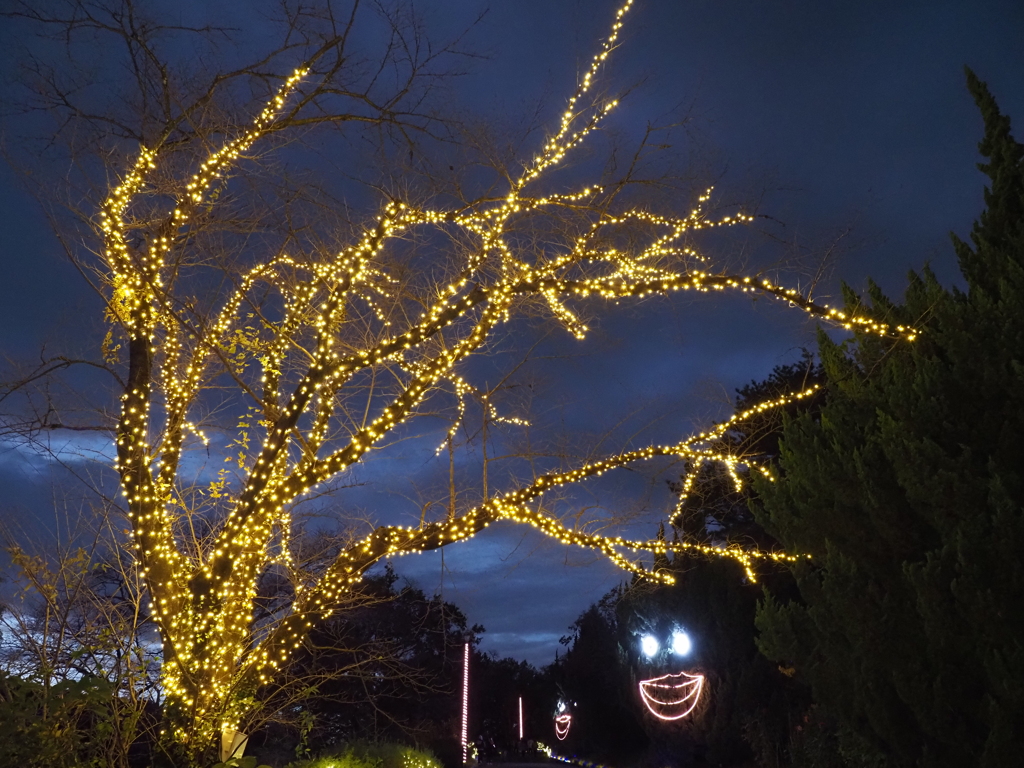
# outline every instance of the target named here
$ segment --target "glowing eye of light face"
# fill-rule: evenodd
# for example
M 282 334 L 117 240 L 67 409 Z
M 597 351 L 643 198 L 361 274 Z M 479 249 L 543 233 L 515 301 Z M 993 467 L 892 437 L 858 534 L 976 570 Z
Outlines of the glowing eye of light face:
M 651 635 L 644 635 L 641 641 L 641 648 L 645 656 L 650 658 L 657 654 L 660 646 L 656 638 Z
M 672 636 L 672 649 L 675 654 L 682 656 L 688 655 L 692 648 L 692 643 L 687 633 L 681 630 L 676 630 Z
M 644 704 L 651 713 L 661 720 L 670 721 L 681 719 L 691 713 L 699 702 L 704 681 L 704 676 L 699 674 L 680 673 L 667 675 L 639 682 L 639 690 Z
M 559 713 L 561 713 L 565 712 L 566 708 L 565 702 L 563 701 L 559 701 L 558 704 L 557 708 Z

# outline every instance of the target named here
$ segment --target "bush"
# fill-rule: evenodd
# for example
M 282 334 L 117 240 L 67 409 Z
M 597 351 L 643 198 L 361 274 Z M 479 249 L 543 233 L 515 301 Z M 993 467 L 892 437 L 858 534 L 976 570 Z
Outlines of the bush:
M 113 688 L 108 682 L 95 678 L 62 681 L 47 687 L 34 682 L 0 672 L 0 765 L 27 768 L 49 768 L 56 765 L 71 767 L 104 763 L 106 737 L 110 735 L 111 706 L 115 703 Z

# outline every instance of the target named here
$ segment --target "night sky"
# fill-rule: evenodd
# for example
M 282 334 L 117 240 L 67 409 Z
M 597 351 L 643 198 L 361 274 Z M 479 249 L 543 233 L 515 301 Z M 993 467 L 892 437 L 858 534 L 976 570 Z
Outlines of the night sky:
M 757 200 L 757 213 L 769 216 L 746 237 L 724 242 L 733 263 L 787 255 L 811 264 L 834 245 L 828 278 L 814 289 L 817 299 L 836 301 L 840 279 L 861 290 L 870 275 L 891 295 L 900 295 L 909 269 L 929 263 L 946 285 L 958 280 L 948 232 L 966 237 L 981 208 L 984 178 L 975 167 L 982 123 L 964 84 L 963 66 L 968 65 L 987 83 L 1021 139 L 1024 132 L 1024 5 L 1016 0 L 977 2 L 697 2 L 638 0 L 614 58 L 610 83 L 616 90 L 636 85 L 608 124 L 629 142 L 649 122 L 684 115 L 677 151 L 693 157 L 722 199 Z M 727 413 L 727 398 L 735 388 L 799 357 L 801 346 L 812 347 L 816 325 L 770 301 L 683 299 L 677 296 L 603 311 L 594 334 L 583 344 L 553 338 L 545 349 L 562 357 L 537 369 L 550 396 L 542 420 L 565 425 L 581 435 L 677 439 Z M 397 560 L 397 570 L 428 592 L 439 591 L 487 629 L 483 648 L 542 664 L 551 662 L 569 623 L 625 576 L 589 551 L 565 551 L 525 528 L 502 524 L 448 551 Z M 617 6 L 604 0 L 493 2 L 469 42 L 484 55 L 455 86 L 461 106 L 502 125 L 539 106 L 547 120 L 556 119 Z M 78 333 L 99 342 L 101 310 L 62 256 L 45 219 L 3 166 L 0 182 L 6 220 L 0 244 L 4 278 L 0 286 L 0 345 L 10 357 L 31 357 L 43 343 Z M 357 478 L 365 484 L 345 502 L 393 521 L 414 513 L 417 481 L 434 467 L 431 449 L 444 429 L 439 425 L 418 444 L 370 461 Z M 53 475 L 42 459 L 0 445 L 0 512 L 21 521 L 47 517 Z M 671 503 L 662 478 L 628 480 L 601 499 L 604 504 L 634 504 L 636 535 L 650 536 Z M 463 0 L 418 4 L 439 34 L 467 25 L 487 4 Z M 7 54 L 4 81 L 14 73 Z

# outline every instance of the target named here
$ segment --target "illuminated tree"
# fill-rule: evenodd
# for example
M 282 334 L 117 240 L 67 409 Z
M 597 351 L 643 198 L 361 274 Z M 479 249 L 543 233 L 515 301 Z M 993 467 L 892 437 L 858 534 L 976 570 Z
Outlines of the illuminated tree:
M 885 337 L 913 339 L 914 331 L 827 308 L 762 276 L 717 272 L 692 240 L 700 231 L 749 222 L 744 212 L 713 218 L 705 212 L 708 192 L 684 216 L 627 205 L 628 174 L 611 185 L 569 181 L 555 173 L 619 104 L 594 87 L 616 43 L 631 0 L 618 9 L 611 29 L 553 129 L 530 157 L 504 174 L 500 188 L 469 200 L 439 195 L 429 205 L 393 192 L 371 223 L 334 251 L 294 238 L 267 253 L 255 236 L 236 250 L 223 230 L 210 237 L 206 225 L 221 207 L 231 207 L 232 182 L 263 151 L 321 123 L 357 120 L 408 128 L 393 106 L 356 93 L 371 114 L 324 115 L 324 99 L 337 93 L 349 25 L 319 46 L 287 47 L 258 68 L 260 83 L 276 83 L 264 107 L 242 128 L 205 129 L 220 80 L 189 103 L 168 100 L 159 130 L 150 130 L 99 206 L 95 270 L 106 301 L 111 329 L 103 348 L 121 370 L 116 462 L 135 549 L 163 643 L 162 677 L 172 737 L 195 754 L 241 726 L 257 692 L 290 657 L 314 624 L 327 618 L 365 571 L 383 559 L 465 541 L 499 519 L 525 523 L 560 541 L 597 550 L 629 572 L 646 573 L 632 552 L 704 553 L 734 558 L 754 577 L 754 561 L 792 556 L 689 542 L 631 541 L 565 522 L 541 500 L 552 491 L 655 456 L 687 458 L 695 471 L 709 460 L 722 462 L 733 479 L 743 458 L 720 449 L 731 422 L 670 445 L 650 445 L 557 470 L 528 473 L 467 509 L 452 502 L 441 517 L 411 526 L 376 524 L 316 572 L 290 562 L 293 505 L 322 489 L 392 437 L 413 417 L 458 400 L 449 445 L 473 389 L 467 378 L 468 360 L 486 352 L 497 331 L 522 313 L 547 314 L 580 339 L 589 330 L 581 314 L 618 301 L 680 291 L 760 293 L 838 325 Z M 206 453 L 209 432 L 227 419 L 237 424 L 227 468 L 212 479 L 196 471 L 189 457 Z M 273 567 L 290 575 L 290 604 L 263 622 L 253 617 L 261 575 Z M 289 53 L 306 50 L 306 59 L 283 77 L 267 75 Z M 808 394 L 801 392 L 756 405 L 754 411 L 776 407 Z

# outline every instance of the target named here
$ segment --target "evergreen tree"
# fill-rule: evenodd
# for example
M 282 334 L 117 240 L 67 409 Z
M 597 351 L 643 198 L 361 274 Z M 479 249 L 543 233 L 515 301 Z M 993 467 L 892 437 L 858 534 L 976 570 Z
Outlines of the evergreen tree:
M 758 584 L 751 584 L 739 571 L 711 560 L 676 558 L 672 563 L 667 556 L 655 559 L 655 567 L 671 570 L 677 579 L 672 586 L 637 582 L 617 604 L 620 643 L 636 662 L 638 636 L 650 631 L 664 639 L 676 625 L 685 627 L 694 639 L 694 651 L 681 667 L 706 675 L 704 703 L 685 720 L 670 725 L 650 717 L 642 718 L 651 742 L 650 754 L 660 764 L 688 765 L 701 756 L 717 765 L 746 764 L 754 754 L 763 762 L 786 750 L 791 720 L 804 714 L 810 697 L 756 651 L 754 617 L 763 585 L 776 594 L 795 594 L 792 577 L 779 569 L 762 569 Z M 704 464 L 673 518 L 674 537 L 703 543 L 748 545 L 753 540 L 762 550 L 780 547 L 753 518 L 750 508 L 750 473 L 742 464 L 735 469 L 742 482 L 740 489 L 720 464 Z M 752 458 L 763 464 L 777 459 L 782 417 L 804 412 L 816 413 L 820 397 L 799 399 L 782 408 L 757 412 L 735 423 L 716 447 L 723 453 Z M 805 390 L 823 382 L 823 374 L 812 353 L 805 350 L 799 362 L 776 366 L 768 376 L 736 390 L 735 412 L 742 413 L 760 403 Z M 683 491 L 684 480 L 670 484 L 677 493 Z
M 650 740 L 650 762 L 659 765 L 689 765 L 701 759 L 719 766 L 748 765 L 753 754 L 782 747 L 787 739 L 790 714 L 806 708 L 800 692 L 777 668 L 756 651 L 754 623 L 755 607 L 761 591 L 757 584 L 749 584 L 733 565 L 715 560 L 684 564 L 681 557 L 673 567 L 678 582 L 670 586 L 636 585 L 618 603 L 620 641 L 636 670 L 632 686 L 635 700 L 637 679 L 682 671 L 705 675 L 704 690 L 699 706 L 684 719 L 669 723 L 650 716 L 637 699 L 633 702 Z M 659 658 L 656 667 L 647 666 L 639 653 L 639 639 L 648 632 L 665 643 L 676 627 L 685 629 L 694 646 L 686 657 Z
M 859 335 L 848 344 L 835 344 L 822 334 L 819 347 L 829 384 L 819 418 L 801 415 L 786 426 L 781 444 L 780 481 L 757 484 L 763 504 L 757 519 L 789 549 L 813 554 L 813 564 L 798 568 L 799 601 L 765 600 L 758 615 L 762 649 L 769 658 L 795 668 L 798 677 L 811 685 L 815 699 L 838 724 L 839 751 L 847 763 L 910 766 L 1006 766 L 1019 764 L 1024 722 L 1024 522 L 1024 451 L 1020 438 L 1024 422 L 1024 148 L 1011 137 L 1009 119 L 1001 114 L 987 87 L 968 70 L 968 84 L 986 122 L 980 169 L 991 179 L 985 194 L 986 209 L 973 228 L 970 244 L 952 238 L 967 291 L 943 289 L 929 270 L 912 275 L 903 304 L 893 304 L 872 284 L 871 302 L 892 321 L 922 329 L 914 344 L 891 344 Z
M 743 484 L 739 489 L 721 462 L 707 462 L 699 467 L 695 478 L 671 519 L 677 535 L 693 540 L 721 542 L 732 541 L 748 544 L 752 539 L 762 548 L 770 548 L 776 544 L 754 520 L 749 507 L 750 489 L 750 468 L 740 465 L 735 469 Z M 778 455 L 778 441 L 783 418 L 816 408 L 817 396 L 797 400 L 779 408 L 755 412 L 748 418 L 737 421 L 715 446 L 723 453 L 751 458 L 763 464 L 775 460 Z M 797 363 L 776 366 L 764 380 L 750 382 L 736 390 L 734 413 L 747 412 L 759 404 L 807 390 L 824 382 L 823 373 L 813 354 L 805 349 Z M 685 485 L 685 474 L 679 482 L 669 482 L 672 491 L 681 495 Z
M 481 762 L 488 761 L 502 751 L 511 756 L 522 752 L 519 737 L 519 698 L 523 701 L 523 739 L 551 744 L 556 741 L 552 718 L 555 712 L 558 697 L 550 666 L 541 672 L 527 662 L 508 657 L 500 658 L 493 654 L 475 653 L 471 662 L 470 695 L 470 738 L 483 737 L 486 747 L 481 757 Z M 520 754 L 518 759 L 525 760 L 536 758 L 534 754 Z
M 785 751 L 791 720 L 801 718 L 810 703 L 807 694 L 756 651 L 754 615 L 762 584 L 768 584 L 775 594 L 794 592 L 792 577 L 784 570 L 763 569 L 754 585 L 732 563 L 655 554 L 654 569 L 671 571 L 676 580 L 671 586 L 635 579 L 628 589 L 615 589 L 582 615 L 573 628 L 572 648 L 560 666 L 565 690 L 571 692 L 576 705 L 569 746 L 588 757 L 609 753 L 610 724 L 618 721 L 644 730 L 631 740 L 634 750 L 645 749 L 644 764 L 682 766 L 708 761 L 717 765 L 747 765 L 753 755 L 769 766 L 774 756 Z M 734 481 L 719 465 L 704 464 L 674 516 L 673 538 L 712 544 L 756 542 L 763 550 L 778 546 L 753 519 L 749 506 L 749 473 L 741 464 L 736 469 L 744 484 L 738 490 Z M 705 674 L 706 686 L 701 705 L 682 721 L 666 722 L 651 716 L 638 698 L 639 679 L 684 670 Z M 715 446 L 721 452 L 768 462 L 777 456 L 781 414 L 816 410 L 818 398 L 805 398 L 778 409 L 757 412 L 735 423 Z M 777 366 L 766 378 L 737 389 L 736 412 L 745 412 L 757 404 L 812 387 L 824 378 L 812 354 L 806 351 L 798 363 Z M 676 627 L 684 627 L 694 640 L 694 652 L 685 658 L 659 656 L 656 662 L 648 662 L 639 652 L 640 637 L 648 633 L 665 643 Z M 670 485 L 681 493 L 685 480 Z M 664 526 L 659 526 L 657 539 L 665 539 Z
M 647 739 L 639 723 L 624 647 L 620 643 L 615 607 L 622 590 L 617 587 L 583 612 L 570 629 L 572 634 L 562 638 L 561 642 L 569 647 L 565 655 L 556 661 L 553 672 L 558 687 L 570 706 L 573 719 L 566 741 L 556 743 L 557 747 L 593 760 L 606 761 L 616 764 L 627 759 L 632 760 L 646 748 Z
M 314 629 L 289 669 L 266 694 L 269 701 L 278 703 L 294 723 L 284 734 L 277 727 L 256 736 L 253 743 L 281 741 L 294 744 L 296 729 L 301 733 L 299 751 L 317 752 L 358 739 L 411 743 L 430 749 L 447 763 L 456 764 L 461 760 L 458 726 L 463 645 L 467 642 L 477 643 L 484 627 L 470 624 L 460 609 L 436 595 L 429 597 L 413 585 L 398 586 L 398 577 L 389 564 L 383 572 L 365 579 L 352 606 Z

